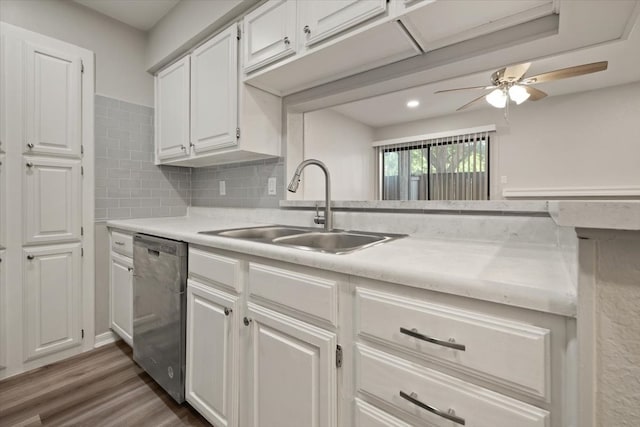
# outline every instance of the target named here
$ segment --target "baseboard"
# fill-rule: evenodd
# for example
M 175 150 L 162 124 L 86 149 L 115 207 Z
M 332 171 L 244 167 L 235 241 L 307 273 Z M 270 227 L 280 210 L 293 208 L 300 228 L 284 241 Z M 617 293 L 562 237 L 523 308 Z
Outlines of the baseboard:
M 121 339 L 118 335 L 111 331 L 108 331 L 103 333 L 96 336 L 95 339 L 94 348 L 97 348 L 114 342 Z

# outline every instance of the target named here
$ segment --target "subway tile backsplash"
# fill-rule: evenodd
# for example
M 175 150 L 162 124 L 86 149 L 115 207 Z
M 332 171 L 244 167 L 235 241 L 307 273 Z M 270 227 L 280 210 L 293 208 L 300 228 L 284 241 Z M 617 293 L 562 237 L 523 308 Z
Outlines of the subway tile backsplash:
M 284 195 L 284 159 L 280 158 L 243 163 L 202 168 L 192 168 L 172 166 L 155 166 L 154 161 L 153 108 L 134 104 L 103 96 L 95 95 L 95 158 L 96 197 L 95 215 L 97 221 L 146 217 L 185 216 L 188 206 L 213 207 L 277 208 Z M 276 177 L 276 195 L 268 195 L 267 180 L 271 177 Z M 226 195 L 220 195 L 220 181 L 225 181 Z
M 95 154 L 96 160 L 95 171 L 96 187 L 95 191 L 96 205 L 95 212 L 96 220 L 119 219 L 142 217 L 179 216 L 185 214 L 190 202 L 190 187 L 191 169 L 171 166 L 155 166 L 153 159 L 153 108 L 134 104 L 102 96 L 95 95 Z

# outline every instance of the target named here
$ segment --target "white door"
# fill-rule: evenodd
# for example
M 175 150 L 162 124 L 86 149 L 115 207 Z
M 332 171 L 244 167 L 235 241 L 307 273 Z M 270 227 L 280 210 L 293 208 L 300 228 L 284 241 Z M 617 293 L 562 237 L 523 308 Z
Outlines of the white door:
M 238 402 L 238 346 L 237 298 L 231 295 L 202 284 L 189 280 L 187 291 L 187 334 L 186 367 L 186 400 L 213 424 L 217 426 L 237 426 Z
M 81 165 L 79 160 L 34 157 L 24 156 L 23 192 L 24 244 L 30 244 L 76 240 L 80 240 L 82 211 L 81 200 Z
M 387 0 L 306 0 L 299 3 L 299 30 L 303 38 L 305 45 L 309 46 L 326 39 L 385 12 L 387 5 Z
M 192 52 L 191 83 L 191 140 L 196 154 L 210 150 L 237 145 L 236 130 L 238 123 L 238 65 L 237 54 L 238 50 L 237 25 L 233 25 Z
M 244 17 L 244 71 L 248 73 L 275 61 L 295 53 L 296 49 L 296 6 L 297 2 L 292 0 L 270 0 Z
M 131 346 L 133 345 L 133 331 L 132 327 L 133 307 L 133 262 L 131 258 L 125 257 L 111 251 L 111 267 L 110 276 L 111 292 L 110 303 L 111 329 L 119 335 L 125 342 Z
M 5 280 L 6 264 L 5 251 L 0 249 L 0 371 L 6 367 L 6 355 L 7 343 L 6 339 L 7 333 L 6 329 L 7 321 L 6 317 L 8 312 L 6 304 L 6 278 Z
M 6 234 L 6 225 L 7 209 L 6 196 L 7 192 L 6 187 L 6 157 L 4 154 L 0 154 L 0 248 L 7 247 Z
M 25 46 L 25 133 L 26 139 L 24 148 L 27 153 L 79 157 L 81 150 L 81 58 L 68 52 L 62 52 L 26 41 Z
M 159 161 L 188 156 L 189 152 L 189 145 L 190 71 L 190 60 L 188 56 L 159 72 L 155 79 L 155 120 L 156 131 L 155 142 L 157 153 L 157 160 Z
M 24 248 L 23 253 L 23 275 L 24 353 L 25 361 L 33 359 L 79 345 L 81 341 L 81 247 L 79 242 L 74 244 L 56 245 L 34 248 Z
M 336 340 L 335 334 L 297 320 L 249 302 L 248 312 L 251 335 L 250 346 L 248 358 L 252 372 L 249 394 L 251 401 L 250 411 L 251 427 L 292 427 L 309 426 L 324 427 L 337 426 Z

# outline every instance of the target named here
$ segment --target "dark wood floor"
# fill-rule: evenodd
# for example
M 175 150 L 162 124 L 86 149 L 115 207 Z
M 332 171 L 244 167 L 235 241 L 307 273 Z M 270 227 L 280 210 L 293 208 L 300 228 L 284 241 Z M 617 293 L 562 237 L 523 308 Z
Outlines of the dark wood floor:
M 143 371 L 132 361 L 132 350 L 125 343 L 117 342 L 69 359 L 0 381 L 0 427 L 48 426 L 209 426 L 208 422 L 186 404 L 178 405 Z

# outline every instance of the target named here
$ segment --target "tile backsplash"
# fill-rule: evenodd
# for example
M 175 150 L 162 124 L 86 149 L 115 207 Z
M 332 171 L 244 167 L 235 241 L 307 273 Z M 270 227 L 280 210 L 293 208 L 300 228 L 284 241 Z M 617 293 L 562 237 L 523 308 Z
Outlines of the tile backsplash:
M 95 95 L 95 172 L 96 184 L 95 195 L 96 201 L 95 216 L 97 221 L 143 217 L 181 216 L 186 214 L 187 206 L 211 207 L 278 208 L 279 200 L 284 197 L 284 159 L 280 158 L 201 168 L 192 168 L 172 166 L 155 166 L 154 161 L 154 110 L 150 107 L 134 104 L 103 96 Z M 276 195 L 268 195 L 267 182 L 270 177 L 276 177 Z M 220 181 L 225 181 L 226 195 L 220 195 Z
M 155 166 L 153 159 L 154 148 L 153 127 L 153 108 L 134 104 L 107 97 L 95 95 L 95 136 L 96 220 L 118 219 L 144 217 L 178 216 L 185 215 L 190 202 L 190 187 L 191 169 L 171 166 Z

